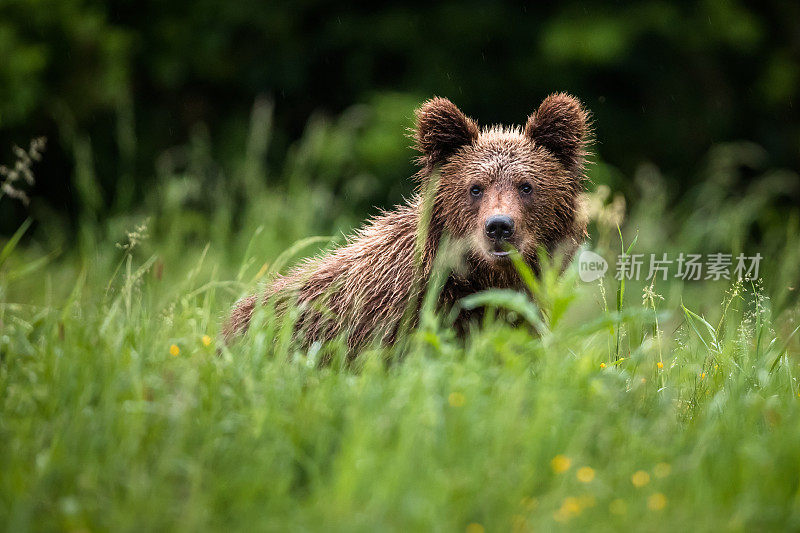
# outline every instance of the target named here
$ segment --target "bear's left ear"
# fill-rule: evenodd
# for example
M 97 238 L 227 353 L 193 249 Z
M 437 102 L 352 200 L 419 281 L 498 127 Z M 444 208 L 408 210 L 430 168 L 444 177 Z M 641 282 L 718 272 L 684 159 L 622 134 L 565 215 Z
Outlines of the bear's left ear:
M 422 154 L 419 160 L 423 167 L 422 172 L 428 172 L 435 166 L 443 163 L 461 147 L 471 143 L 480 136 L 477 124 L 456 107 L 451 101 L 445 98 L 436 97 L 427 101 L 416 111 L 417 123 L 414 133 L 415 146 Z
M 529 116 L 525 128 L 525 135 L 537 144 L 542 146 L 556 156 L 565 168 L 571 173 L 582 173 L 586 155 L 585 148 L 589 141 L 590 131 L 589 114 L 582 106 L 578 99 L 565 93 L 557 93 L 546 97 L 537 110 Z

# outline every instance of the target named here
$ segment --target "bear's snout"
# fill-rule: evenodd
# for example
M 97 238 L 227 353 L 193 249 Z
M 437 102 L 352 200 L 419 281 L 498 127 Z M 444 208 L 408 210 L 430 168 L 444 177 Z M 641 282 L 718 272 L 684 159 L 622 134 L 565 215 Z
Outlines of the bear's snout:
M 493 215 L 486 220 L 485 227 L 485 232 L 488 237 L 494 241 L 499 243 L 500 241 L 507 240 L 514 234 L 515 225 L 513 220 L 510 216 L 504 215 Z

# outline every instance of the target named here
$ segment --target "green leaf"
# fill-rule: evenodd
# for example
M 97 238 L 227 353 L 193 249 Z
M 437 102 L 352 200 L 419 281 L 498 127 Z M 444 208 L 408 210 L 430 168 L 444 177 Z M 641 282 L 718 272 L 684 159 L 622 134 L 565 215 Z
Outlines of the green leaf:
M 717 342 L 716 329 L 702 317 L 686 308 L 682 303 L 681 306 L 683 309 L 688 322 L 694 330 L 708 351 L 716 351 Z M 695 323 L 696 319 L 706 326 L 712 338 L 712 343 L 715 348 L 710 347 L 697 327 Z
M 461 308 L 469 310 L 475 309 L 481 307 L 492 307 L 512 311 L 518 314 L 535 328 L 541 335 L 549 330 L 542 319 L 538 306 L 524 294 L 510 289 L 493 289 L 474 294 L 461 299 L 458 304 Z
M 50 261 L 58 255 L 59 251 L 54 251 L 47 255 L 39 258 L 28 263 L 19 268 L 9 271 L 6 276 L 6 280 L 11 281 L 26 276 L 48 264 Z
M 0 251 L 0 268 L 11 254 L 18 244 L 24 234 L 28 229 L 33 221 L 29 218 L 25 220 Z
M 770 373 L 774 370 L 780 360 L 785 354 L 788 348 L 788 346 L 791 340 L 798 331 L 800 331 L 800 326 L 799 326 L 793 330 L 787 338 L 777 356 L 770 367 Z M 767 350 L 767 354 L 769 351 L 769 347 L 770 349 L 776 339 L 773 339 L 773 343 L 772 342 Z

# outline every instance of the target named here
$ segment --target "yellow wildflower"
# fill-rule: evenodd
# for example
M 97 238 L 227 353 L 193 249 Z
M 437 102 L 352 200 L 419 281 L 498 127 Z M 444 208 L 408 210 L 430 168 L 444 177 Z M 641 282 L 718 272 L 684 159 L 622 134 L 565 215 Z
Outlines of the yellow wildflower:
M 664 494 L 660 493 L 655 493 L 648 498 L 647 505 L 649 510 L 655 511 L 659 511 L 665 508 L 667 503 L 667 500 Z
M 657 361 L 657 368 L 659 369 L 663 369 L 664 365 L 663 362 L 659 361 L 658 363 Z
M 571 515 L 580 513 L 581 509 L 580 500 L 574 497 L 568 497 L 564 499 L 562 505 L 562 509 Z
M 554 457 L 551 461 L 551 467 L 555 473 L 562 473 L 569 469 L 571 465 L 571 460 L 567 457 L 561 454 Z
M 467 533 L 484 533 L 485 529 L 484 528 L 481 524 L 477 523 L 471 523 L 466 526 L 465 531 Z
M 580 482 L 587 483 L 591 482 L 595 476 L 595 470 L 588 466 L 584 466 L 577 470 L 576 475 L 577 478 Z
M 464 394 L 457 392 L 451 392 L 448 397 L 448 402 L 450 406 L 455 407 L 460 407 L 464 405 L 466 401 Z
M 603 362 L 600 363 L 600 366 L 601 370 L 602 368 L 606 368 L 606 364 Z
M 201 339 L 203 345 L 207 347 L 211 345 L 212 341 L 211 337 L 208 335 L 203 335 L 203 337 Z
M 631 480 L 634 486 L 640 488 L 646 485 L 650 482 L 650 475 L 646 472 L 642 470 L 639 470 L 632 475 Z
M 176 344 L 172 344 L 169 349 L 169 351 L 170 355 L 174 356 L 178 356 L 180 353 L 180 349 Z
M 563 522 L 568 520 L 572 517 L 579 514 L 582 510 L 581 502 L 578 498 L 572 497 L 568 497 L 564 499 L 561 507 L 553 515 L 555 520 L 559 522 Z

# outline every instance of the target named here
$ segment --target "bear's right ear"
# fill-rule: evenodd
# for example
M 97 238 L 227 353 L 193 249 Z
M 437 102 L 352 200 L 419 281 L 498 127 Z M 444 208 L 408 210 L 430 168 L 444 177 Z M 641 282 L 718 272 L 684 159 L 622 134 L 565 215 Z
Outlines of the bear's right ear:
M 436 97 L 427 101 L 416 111 L 417 125 L 414 134 L 415 148 L 424 154 L 418 160 L 423 166 L 423 172 L 430 171 L 434 166 L 442 163 L 460 148 L 473 142 L 479 136 L 479 130 L 477 124 L 463 113 L 449 99 Z
M 536 112 L 529 116 L 525 129 L 525 135 L 538 144 L 544 147 L 557 157 L 567 170 L 582 175 L 586 154 L 586 146 L 591 135 L 590 117 L 577 98 L 564 93 L 557 93 L 549 96 L 542 102 Z

